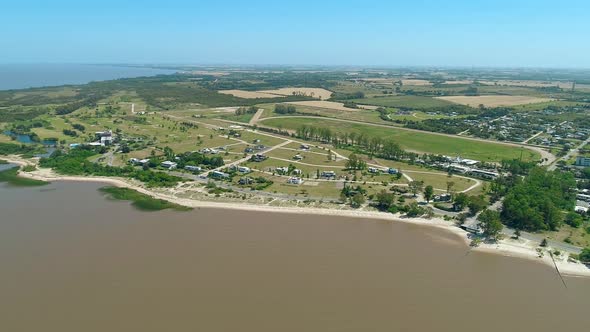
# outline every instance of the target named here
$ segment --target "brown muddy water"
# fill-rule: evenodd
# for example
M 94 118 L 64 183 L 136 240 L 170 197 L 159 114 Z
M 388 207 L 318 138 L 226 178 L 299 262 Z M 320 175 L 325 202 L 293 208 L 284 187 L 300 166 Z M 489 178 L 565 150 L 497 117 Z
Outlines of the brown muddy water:
M 40 188 L 10 188 L 0 185 L 0 331 L 119 332 L 148 331 L 415 331 L 587 331 L 590 327 L 590 279 L 568 277 L 565 289 L 552 267 L 525 260 L 472 252 L 454 235 L 436 229 L 394 222 L 335 217 L 201 209 L 190 212 L 139 212 L 126 203 L 106 200 L 96 190 L 101 185 L 85 183 L 56 183 Z

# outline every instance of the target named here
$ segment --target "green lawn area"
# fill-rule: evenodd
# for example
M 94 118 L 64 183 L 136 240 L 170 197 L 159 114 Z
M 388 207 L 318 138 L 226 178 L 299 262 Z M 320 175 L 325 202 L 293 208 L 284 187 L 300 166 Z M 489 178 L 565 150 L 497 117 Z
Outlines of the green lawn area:
M 447 101 L 436 99 L 431 97 L 419 96 L 413 96 L 402 95 L 398 96 L 376 97 L 371 98 L 357 99 L 352 100 L 359 104 L 363 104 L 380 106 L 387 107 L 401 107 L 417 109 L 427 109 L 432 108 L 449 106 L 454 104 Z
M 415 132 L 392 127 L 388 128 L 374 126 L 363 124 L 341 122 L 328 119 L 293 118 L 265 119 L 262 124 L 272 127 L 295 130 L 303 125 L 328 128 L 335 132 L 353 132 L 370 136 L 378 136 L 382 138 L 390 138 L 399 143 L 401 147 L 407 150 L 426 153 L 442 154 L 452 156 L 459 156 L 484 161 L 500 161 L 504 159 L 520 158 L 521 152 L 524 160 L 536 160 L 541 157 L 535 152 L 516 147 L 490 142 L 484 142 L 465 139 L 458 137 L 452 137 L 422 132 Z

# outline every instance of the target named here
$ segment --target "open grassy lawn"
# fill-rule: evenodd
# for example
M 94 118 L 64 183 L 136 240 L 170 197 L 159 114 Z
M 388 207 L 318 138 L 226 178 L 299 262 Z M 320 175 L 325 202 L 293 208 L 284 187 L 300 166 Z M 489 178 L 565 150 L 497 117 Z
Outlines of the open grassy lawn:
M 258 133 L 246 131 L 241 131 L 240 133 L 241 137 L 237 138 L 253 145 L 256 144 L 261 144 L 269 147 L 283 143 L 286 139 L 281 138 L 267 135 L 263 133 Z M 255 139 L 260 141 L 258 143 L 254 143 Z
M 590 223 L 584 223 L 580 228 L 575 228 L 565 224 L 562 225 L 558 231 L 554 232 L 544 232 L 543 235 L 550 239 L 561 241 L 569 238 L 572 244 L 577 246 L 584 247 L 590 247 L 590 234 L 585 231 L 586 227 L 590 227 Z
M 359 99 L 354 99 L 353 101 L 359 104 L 363 104 L 380 106 L 387 107 L 400 107 L 416 109 L 426 109 L 438 107 L 443 107 L 447 106 L 452 105 L 452 103 L 430 97 L 418 96 L 410 96 L 402 95 L 400 96 L 395 96 L 379 97 Z
M 399 143 L 403 149 L 425 153 L 442 154 L 452 156 L 459 156 L 484 161 L 500 161 L 503 159 L 510 159 L 519 158 L 522 152 L 523 159 L 528 160 L 536 160 L 541 157 L 535 152 L 520 148 L 489 142 L 476 141 L 454 137 L 432 134 L 425 132 L 416 132 L 404 130 L 396 128 L 386 128 L 362 124 L 341 122 L 328 119 L 290 118 L 279 119 L 270 119 L 262 121 L 262 124 L 273 127 L 294 130 L 304 125 L 329 128 L 334 132 L 353 132 L 370 136 L 378 136 L 382 138 L 390 138 Z
M 462 191 L 477 183 L 473 180 L 464 178 L 455 177 L 457 176 L 450 177 L 445 173 L 438 173 L 434 174 L 430 173 L 420 173 L 416 171 L 405 171 L 409 176 L 416 181 L 423 181 L 425 186 L 430 185 L 439 190 L 446 191 L 447 182 L 453 182 L 454 184 L 451 190 L 458 191 Z
M 574 107 L 578 106 L 583 107 L 589 104 L 578 102 L 566 101 L 560 100 L 556 100 L 547 102 L 530 104 L 511 106 L 517 111 L 530 111 L 543 110 L 547 108 L 552 106 L 557 107 Z
M 364 122 L 379 123 L 387 124 L 388 122 L 380 118 L 379 112 L 367 109 L 354 109 L 346 110 L 331 108 L 327 108 L 304 105 L 295 105 L 298 113 L 306 115 L 310 115 L 334 118 L 339 118 Z M 272 108 L 264 107 L 265 111 L 261 118 L 274 117 L 281 116 L 281 115 L 273 112 L 274 106 L 273 104 Z
M 345 167 L 346 161 L 342 160 L 336 161 L 332 160 L 328 160 L 328 156 L 327 152 L 311 152 L 295 151 L 288 149 L 279 148 L 272 151 L 267 154 L 269 157 L 273 157 L 285 159 L 297 162 L 297 160 L 293 159 L 294 155 L 299 155 L 303 157 L 303 159 L 298 161 L 307 164 L 311 164 L 321 166 L 323 165 L 328 166 L 338 166 Z

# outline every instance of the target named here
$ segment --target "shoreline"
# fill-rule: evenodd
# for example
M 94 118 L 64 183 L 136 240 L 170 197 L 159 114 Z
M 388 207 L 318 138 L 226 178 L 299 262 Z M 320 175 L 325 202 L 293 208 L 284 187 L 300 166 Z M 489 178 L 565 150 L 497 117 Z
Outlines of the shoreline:
M 132 189 L 154 198 L 161 199 L 184 206 L 194 208 L 210 208 L 260 212 L 299 214 L 348 217 L 401 222 L 428 227 L 435 227 L 457 235 L 470 250 L 480 252 L 537 261 L 553 268 L 557 267 L 562 275 L 573 277 L 590 277 L 590 268 L 583 264 L 569 261 L 567 252 L 553 258 L 548 254 L 552 251 L 551 247 L 542 248 L 542 255 L 537 250 L 539 245 L 523 239 L 516 240 L 508 238 L 494 243 L 482 243 L 476 247 L 470 247 L 469 233 L 461 229 L 452 223 L 441 218 L 408 218 L 400 215 L 376 211 L 345 210 L 311 207 L 306 208 L 249 204 L 237 202 L 219 202 L 180 198 L 156 192 L 143 187 L 132 180 L 127 180 L 105 177 L 65 176 L 56 174 L 51 169 L 38 169 L 32 172 L 19 172 L 18 176 L 26 178 L 50 182 L 55 181 L 87 182 L 102 183 Z M 37 164 L 32 161 L 13 156 L 2 156 L 1 159 L 20 166 Z

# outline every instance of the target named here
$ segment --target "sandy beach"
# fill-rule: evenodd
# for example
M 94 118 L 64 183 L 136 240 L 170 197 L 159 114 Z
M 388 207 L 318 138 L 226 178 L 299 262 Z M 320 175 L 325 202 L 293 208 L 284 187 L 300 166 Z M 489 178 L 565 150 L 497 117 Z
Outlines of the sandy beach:
M 192 208 L 213 208 L 252 211 L 297 214 L 303 214 L 350 217 L 364 219 L 374 219 L 408 223 L 439 228 L 455 234 L 469 247 L 471 241 L 469 234 L 452 223 L 441 218 L 408 218 L 401 215 L 374 211 L 348 210 L 307 207 L 290 207 L 248 204 L 237 202 L 219 202 L 175 197 L 172 188 L 163 193 L 156 192 L 144 187 L 140 182 L 130 179 L 118 179 L 105 177 L 65 176 L 57 174 L 50 169 L 39 168 L 32 172 L 19 172 L 19 176 L 26 178 L 51 182 L 56 181 L 98 182 L 120 187 L 126 187 L 155 198 L 161 199 Z M 556 266 L 562 275 L 590 277 L 590 269 L 585 265 L 568 259 L 569 253 L 563 253 L 558 256 L 551 256 L 552 248 L 548 246 L 539 251 L 538 244 L 522 239 L 515 240 L 506 238 L 494 243 L 482 243 L 476 247 L 472 247 L 470 250 L 490 253 L 513 257 L 517 257 L 541 262 L 550 266 Z M 36 165 L 36 160 L 24 159 L 18 156 L 4 156 L 0 158 L 19 166 Z

